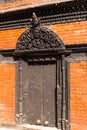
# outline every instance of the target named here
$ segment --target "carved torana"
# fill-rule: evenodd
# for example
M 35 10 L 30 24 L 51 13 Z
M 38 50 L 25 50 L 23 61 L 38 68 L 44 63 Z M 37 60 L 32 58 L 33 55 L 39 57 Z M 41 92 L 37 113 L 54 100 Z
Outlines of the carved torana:
M 64 45 L 60 38 L 58 37 L 56 33 L 55 33 L 51 30 L 45 27 L 43 27 L 40 25 L 40 21 L 37 17 L 35 13 L 34 12 L 32 16 L 32 20 L 31 22 L 32 26 L 28 29 L 19 37 L 16 47 L 16 52 L 25 51 L 31 50 L 44 49 L 49 49 L 54 48 L 65 49 Z

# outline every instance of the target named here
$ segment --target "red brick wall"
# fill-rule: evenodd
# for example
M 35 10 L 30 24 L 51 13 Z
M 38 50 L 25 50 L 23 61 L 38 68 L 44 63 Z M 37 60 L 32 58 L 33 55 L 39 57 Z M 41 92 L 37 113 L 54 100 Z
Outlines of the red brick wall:
M 18 38 L 25 29 L 23 28 L 21 29 L 5 30 L 1 31 L 0 32 L 0 49 L 6 49 L 11 48 L 15 48 Z
M 4 10 L 2 11 L 6 10 L 4 11 L 9 10 L 9 11 L 12 10 L 16 10 L 18 8 L 22 8 L 32 6 L 38 6 L 40 3 L 40 5 L 43 4 L 48 4 L 54 2 L 59 2 L 66 1 L 70 1 L 68 0 L 47 0 L 49 1 L 45 0 L 18 0 L 14 2 L 8 2 L 7 4 L 5 3 L 6 4 L 1 4 L 0 6 L 0 10 Z
M 8 9 L 12 10 L 15 9 L 15 11 L 17 7 L 18 8 L 25 6 L 29 6 L 30 5 L 31 6 L 37 4 L 46 2 L 46 0 L 18 0 L 14 2 L 10 2 L 3 4 L 0 5 L 0 10 L 10 10 Z
M 49 26 L 49 28 L 56 32 L 62 40 L 63 40 L 64 44 L 75 44 L 86 43 L 87 41 L 87 34 L 86 36 L 87 32 L 87 21 L 83 21 L 81 22 L 75 22 L 71 23 L 59 24 Z
M 53 31 L 57 33 L 64 43 L 65 44 L 75 44 L 86 43 L 87 41 L 87 21 L 82 21 L 84 22 L 78 22 L 68 23 L 62 24 L 58 24 L 47 26 L 48 28 L 53 30 Z M 22 29 L 16 29 L 8 30 L 0 31 L 0 49 L 2 49 L 15 48 L 18 38 L 22 33 L 23 31 L 24 33 L 25 28 L 20 28 Z
M 15 65 L 13 64 L 0 64 L 0 124 L 4 123 L 7 124 L 14 124 L 15 122 Z
M 87 130 L 87 61 L 80 61 L 82 62 L 75 63 L 71 63 L 70 66 L 70 122 L 71 130 Z

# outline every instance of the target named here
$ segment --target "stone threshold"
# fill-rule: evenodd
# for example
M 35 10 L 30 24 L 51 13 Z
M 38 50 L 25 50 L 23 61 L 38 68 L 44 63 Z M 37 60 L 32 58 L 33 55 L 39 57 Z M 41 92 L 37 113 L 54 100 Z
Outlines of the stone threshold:
M 5 126 L 1 126 L 0 130 L 61 130 L 55 127 L 48 127 L 36 125 L 24 124 L 21 125 L 17 125 L 9 126 L 11 125 Z
M 31 130 L 60 130 L 55 127 L 48 127 L 36 125 L 25 124 L 20 126 L 28 129 Z

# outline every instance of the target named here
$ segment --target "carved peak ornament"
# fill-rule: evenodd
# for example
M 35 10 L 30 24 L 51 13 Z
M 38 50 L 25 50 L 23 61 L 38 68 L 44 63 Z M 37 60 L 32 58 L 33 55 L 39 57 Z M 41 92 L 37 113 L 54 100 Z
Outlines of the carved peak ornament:
M 32 50 L 35 51 L 33 50 L 38 50 L 43 49 L 41 50 L 48 49 L 56 49 L 54 48 L 63 49 L 64 51 L 65 47 L 63 43 L 59 37 L 58 37 L 56 33 L 55 33 L 51 30 L 47 28 L 43 27 L 40 25 L 40 21 L 37 17 L 35 13 L 32 14 L 32 19 L 31 24 L 32 26 L 24 32 L 22 34 L 19 38 L 16 45 L 16 52 L 19 52 Z
M 32 19 L 31 23 L 33 27 L 38 26 L 40 25 L 40 21 L 37 17 L 35 13 L 32 14 Z

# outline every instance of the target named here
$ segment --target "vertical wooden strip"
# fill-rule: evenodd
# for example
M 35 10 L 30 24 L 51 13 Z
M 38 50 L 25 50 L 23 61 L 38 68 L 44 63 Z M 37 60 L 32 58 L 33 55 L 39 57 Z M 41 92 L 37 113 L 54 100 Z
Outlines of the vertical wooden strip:
M 53 64 L 44 65 L 43 68 L 43 74 L 44 72 L 43 79 L 43 83 L 44 97 L 44 107 L 43 105 L 44 109 L 44 125 L 50 126 L 51 127 L 55 127 L 56 121 L 56 111 L 55 113 L 56 107 L 56 93 L 55 95 L 56 91 L 56 64 L 52 63 Z
M 62 112 L 61 114 L 61 109 L 62 105 L 61 107 L 62 103 L 61 105 L 62 101 L 62 89 L 61 76 L 61 62 L 59 58 L 57 61 L 57 126 L 60 130 L 61 128 L 61 120 L 62 114 L 61 116 Z
M 66 128 L 66 99 L 65 88 L 66 90 L 65 81 L 65 57 L 66 56 L 62 55 L 62 130 L 65 130 Z
M 29 80 L 28 93 L 28 114 L 27 112 L 28 119 L 28 123 L 33 124 L 38 124 L 40 121 L 40 125 L 42 122 L 42 118 L 41 120 L 42 115 L 43 111 L 42 113 L 43 108 L 41 107 L 43 107 L 42 104 L 42 66 L 37 64 L 33 65 L 29 65 L 29 72 L 28 70 L 29 74 L 28 76 Z
M 68 62 L 66 60 L 65 63 L 65 77 L 66 89 L 65 94 L 66 92 L 66 130 L 69 130 L 70 128 L 70 85 L 69 80 L 70 82 L 70 76 L 69 71 L 70 73 L 69 69 L 70 71 L 70 66 Z

